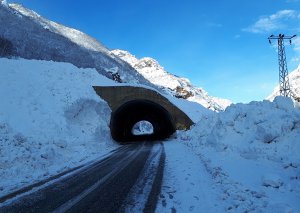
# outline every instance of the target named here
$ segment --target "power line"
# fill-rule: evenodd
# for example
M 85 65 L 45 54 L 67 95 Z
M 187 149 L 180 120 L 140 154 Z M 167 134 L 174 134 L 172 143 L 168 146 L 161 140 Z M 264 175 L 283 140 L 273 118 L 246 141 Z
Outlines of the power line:
M 278 46 L 278 53 L 279 73 L 279 78 L 280 94 L 281 96 L 290 97 L 291 97 L 291 91 L 289 82 L 287 65 L 286 58 L 284 42 L 286 40 L 288 40 L 291 45 L 292 43 L 292 39 L 297 36 L 296 35 L 290 36 L 285 36 L 284 34 L 280 34 L 277 36 L 272 35 L 268 37 L 268 38 L 270 45 L 272 42 L 272 40 L 277 40 Z

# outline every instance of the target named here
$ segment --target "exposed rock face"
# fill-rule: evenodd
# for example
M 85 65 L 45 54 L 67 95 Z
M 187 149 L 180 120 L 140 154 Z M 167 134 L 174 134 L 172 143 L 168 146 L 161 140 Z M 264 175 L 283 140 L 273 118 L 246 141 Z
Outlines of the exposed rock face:
M 123 50 L 112 50 L 111 53 L 132 65 L 138 72 L 151 82 L 159 87 L 163 90 L 172 95 L 176 97 L 185 99 L 199 103 L 205 107 L 211 109 L 215 111 L 221 111 L 231 104 L 230 100 L 222 99 L 218 98 L 209 96 L 207 92 L 201 88 L 196 87 L 192 85 L 188 79 L 179 77 L 172 74 L 166 71 L 155 59 L 147 57 L 140 59 L 138 59 L 134 56 L 128 52 Z

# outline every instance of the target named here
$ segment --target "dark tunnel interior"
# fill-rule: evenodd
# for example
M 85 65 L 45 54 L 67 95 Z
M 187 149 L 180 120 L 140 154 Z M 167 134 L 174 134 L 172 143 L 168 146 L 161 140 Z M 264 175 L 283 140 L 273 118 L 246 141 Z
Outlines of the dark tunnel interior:
M 133 100 L 135 101 L 130 101 L 120 106 L 117 110 L 112 113 L 111 117 L 110 126 L 112 138 L 117 141 L 122 143 L 140 141 L 145 141 L 162 140 L 167 138 L 175 132 L 175 128 L 173 125 L 172 118 L 169 112 L 164 108 L 160 105 L 151 101 L 145 100 Z M 147 121 L 151 123 L 153 127 L 153 134 L 135 135 L 131 132 L 133 127 L 138 121 Z

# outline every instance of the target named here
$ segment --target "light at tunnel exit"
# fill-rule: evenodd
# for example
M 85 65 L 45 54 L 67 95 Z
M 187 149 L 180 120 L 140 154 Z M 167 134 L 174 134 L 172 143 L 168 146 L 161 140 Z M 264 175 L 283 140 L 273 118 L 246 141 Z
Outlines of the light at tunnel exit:
M 133 126 L 132 130 L 132 134 L 135 135 L 150 135 L 154 133 L 154 129 L 152 124 L 149 121 L 143 120 L 138 122 Z

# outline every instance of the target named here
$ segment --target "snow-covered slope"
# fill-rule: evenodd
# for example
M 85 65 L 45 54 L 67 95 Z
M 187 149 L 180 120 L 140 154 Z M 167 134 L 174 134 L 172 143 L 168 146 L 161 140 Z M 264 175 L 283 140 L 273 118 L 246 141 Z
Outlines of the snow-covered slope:
M 204 166 L 202 173 L 209 173 L 214 182 L 204 195 L 209 197 L 214 188 L 220 190 L 218 194 L 221 201 L 214 201 L 225 208 L 222 212 L 299 212 L 300 208 L 300 154 L 300 110 L 294 108 L 292 100 L 288 98 L 280 97 L 276 97 L 274 101 L 252 102 L 248 104 L 237 104 L 229 106 L 224 112 L 212 114 L 212 117 L 204 117 L 191 131 L 179 133 L 177 141 L 185 144 L 194 152 L 198 154 L 200 163 L 199 169 Z M 182 177 L 180 187 L 168 188 L 164 191 L 175 191 L 171 200 L 166 198 L 169 205 L 178 208 L 189 202 L 184 199 L 185 193 L 189 187 L 184 184 L 190 180 L 185 180 L 190 172 L 186 168 L 180 172 L 179 175 L 174 175 L 173 171 L 166 177 L 175 176 L 179 181 Z M 169 161 L 173 158 L 166 148 Z M 183 150 L 178 151 L 182 156 Z M 195 205 L 201 207 L 201 203 Z M 187 212 L 187 208 L 181 212 Z M 181 204 L 176 203 L 179 199 Z M 182 163 L 185 164 L 184 158 Z
M 17 56 L 28 59 L 33 59 L 63 62 L 69 62 L 80 68 L 94 68 L 100 73 L 110 78 L 118 79 L 118 75 L 122 76 L 119 80 L 123 82 L 139 83 L 151 85 L 148 81 L 143 78 L 138 72 L 127 63 L 115 57 L 111 57 L 109 50 L 99 42 L 93 38 L 78 30 L 67 27 L 46 19 L 33 11 L 25 8 L 17 4 L 6 4 L 0 3 L 0 43 L 6 45 L 6 51 L 0 51 L 0 56 Z
M 289 79 L 290 87 L 292 92 L 296 98 L 300 98 L 300 64 L 297 68 L 289 74 Z M 271 95 L 267 97 L 268 100 L 272 100 L 277 96 L 279 95 L 279 86 L 276 86 L 274 90 Z
M 80 69 L 68 63 L 62 63 L 20 59 L 12 59 L 0 58 L 0 95 L 1 99 L 0 106 L 0 196 L 25 184 L 31 183 L 35 180 L 44 178 L 80 164 L 97 157 L 115 146 L 110 136 L 109 123 L 110 110 L 108 106 L 93 90 L 92 85 L 114 84 L 114 82 L 102 76 L 94 69 Z
M 5 51 L 0 52 L 0 56 L 17 56 L 28 59 L 37 59 L 71 63 L 78 67 L 87 68 L 94 68 L 101 74 L 115 80 L 122 82 L 143 84 L 157 89 L 165 93 L 170 93 L 176 97 L 183 98 L 199 103 L 205 107 L 217 111 L 224 110 L 230 103 L 230 101 L 209 96 L 203 89 L 194 87 L 187 79 L 177 77 L 167 72 L 154 60 L 150 58 L 145 58 L 138 60 L 128 53 L 123 51 L 114 51 L 110 52 L 105 46 L 93 38 L 75 29 L 70 28 L 46 19 L 35 12 L 17 4 L 11 4 L 7 5 L 2 3 L 0 6 L 0 25 L 5 27 L 0 28 L 0 43 L 4 43 L 7 46 Z M 121 56 L 124 52 L 125 57 Z
M 228 100 L 209 96 L 207 92 L 201 88 L 196 87 L 192 85 L 189 80 L 185 78 L 181 78 L 170 73 L 164 70 L 164 68 L 155 60 L 151 58 L 147 57 L 140 59 L 138 59 L 127 51 L 117 49 L 111 51 L 112 54 L 119 57 L 130 64 L 142 75 L 148 80 L 162 89 L 168 93 L 176 97 L 185 99 L 196 102 L 202 105 L 207 108 L 211 109 L 215 111 L 222 111 L 232 103 Z

